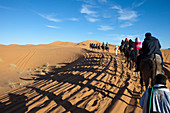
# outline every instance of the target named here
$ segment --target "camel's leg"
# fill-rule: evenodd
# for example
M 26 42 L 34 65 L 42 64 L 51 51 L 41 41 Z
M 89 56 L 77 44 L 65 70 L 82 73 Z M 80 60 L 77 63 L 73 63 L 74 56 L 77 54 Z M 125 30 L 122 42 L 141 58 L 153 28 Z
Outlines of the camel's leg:
M 143 88 L 143 80 L 142 73 L 140 73 L 140 79 L 141 89 L 141 93 L 145 92 L 144 91 Z
M 149 88 L 150 78 L 149 77 L 145 78 L 144 82 L 145 80 L 145 85 L 146 89 Z
M 138 76 L 138 72 L 136 72 L 136 79 Z

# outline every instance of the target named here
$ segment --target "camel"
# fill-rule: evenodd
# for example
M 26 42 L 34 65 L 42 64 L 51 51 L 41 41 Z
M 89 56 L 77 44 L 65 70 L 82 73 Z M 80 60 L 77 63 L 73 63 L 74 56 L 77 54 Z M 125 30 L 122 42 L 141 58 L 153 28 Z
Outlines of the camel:
M 140 78 L 141 88 L 141 92 L 145 91 L 143 89 L 143 81 L 145 84 L 146 89 L 148 88 L 149 84 L 149 78 L 151 78 L 151 86 L 153 86 L 155 81 L 155 76 L 158 74 L 162 74 L 162 70 L 161 61 L 162 63 L 160 55 L 156 54 L 155 55 L 155 59 L 153 54 L 152 58 L 148 58 L 148 57 L 141 60 L 139 68 L 140 70 L 140 74 L 141 80 Z
M 119 49 L 121 53 L 122 56 L 124 52 L 123 50 L 124 46 L 124 45 L 121 45 L 119 48 Z

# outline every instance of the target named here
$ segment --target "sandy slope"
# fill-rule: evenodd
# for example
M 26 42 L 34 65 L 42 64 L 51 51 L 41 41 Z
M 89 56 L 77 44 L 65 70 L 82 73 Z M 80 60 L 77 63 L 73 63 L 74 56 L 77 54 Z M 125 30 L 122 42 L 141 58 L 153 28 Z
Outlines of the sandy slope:
M 0 50 L 1 54 L 0 56 L 1 60 L 0 64 L 0 92 L 5 91 L 2 89 L 9 90 L 9 85 L 7 85 L 14 82 L 20 82 L 19 76 L 20 77 L 31 77 L 27 74 L 32 73 L 32 72 L 35 68 L 43 65 L 47 63 L 51 64 L 49 65 L 55 65 L 53 64 L 60 63 L 71 62 L 79 58 L 79 56 L 81 52 L 81 48 L 75 47 L 55 46 L 48 45 L 44 46 L 39 46 L 41 45 L 35 46 L 25 46 L 12 45 L 8 46 L 0 46 Z
M 0 97 L 0 112 L 7 113 L 24 113 L 22 112 L 34 113 L 36 112 L 41 113 L 45 112 L 46 113 L 53 112 L 51 113 L 72 112 L 79 113 L 81 112 L 86 113 L 91 112 L 104 113 L 123 113 L 123 112 L 127 113 L 132 112 L 137 113 L 141 113 L 142 109 L 138 103 L 141 95 L 140 93 L 140 88 L 139 79 L 135 77 L 130 70 L 129 71 L 124 62 L 124 58 L 120 54 L 117 58 L 113 52 L 115 46 L 111 46 L 111 53 L 103 52 L 90 51 L 82 48 L 88 48 L 88 42 L 84 42 L 81 44 L 71 44 L 63 47 L 63 45 L 57 46 L 52 45 L 44 46 L 32 46 L 24 47 L 28 49 L 24 49 L 17 46 L 16 48 L 9 46 L 12 48 L 7 47 L 5 52 L 4 48 L 4 57 L 1 56 L 4 61 L 0 62 L 5 64 L 5 56 L 9 50 L 13 49 L 13 53 L 14 55 L 18 52 L 17 54 L 22 54 L 22 57 L 19 57 L 20 55 L 13 56 L 6 64 L 18 62 L 17 67 L 24 69 L 41 64 L 42 65 L 48 61 L 52 66 L 56 63 L 66 63 L 63 67 L 59 68 L 54 66 L 48 67 L 52 70 L 44 75 L 37 74 L 26 76 L 21 76 L 22 80 L 34 82 L 14 89 L 7 94 L 3 93 Z M 167 57 L 169 54 L 165 49 L 163 53 L 166 60 L 164 60 L 167 73 L 169 72 L 169 65 L 170 63 Z M 41 60 L 38 63 L 37 59 Z M 18 51 L 14 51 L 15 48 Z M 58 59 L 61 57 L 61 60 Z M 27 62 L 31 62 L 30 64 Z M 1 66 L 5 69 L 5 67 Z M 170 85 L 168 82 L 168 86 Z M 61 52 L 66 51 L 63 53 Z

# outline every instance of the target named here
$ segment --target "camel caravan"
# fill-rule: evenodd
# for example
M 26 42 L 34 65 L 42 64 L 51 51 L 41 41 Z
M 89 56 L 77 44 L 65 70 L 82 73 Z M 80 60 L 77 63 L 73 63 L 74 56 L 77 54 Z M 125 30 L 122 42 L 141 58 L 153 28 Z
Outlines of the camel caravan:
M 107 50 L 105 51 L 109 52 L 109 45 L 107 41 L 106 45 L 103 41 L 102 45 L 99 43 L 94 44 L 96 43 L 90 43 L 90 46 L 89 46 L 91 50 L 101 50 L 102 48 L 103 51 Z
M 142 44 L 142 48 L 140 47 L 141 45 L 140 39 L 137 37 L 134 43 L 131 39 L 125 38 L 126 39 L 121 41 L 121 45 L 119 46 L 120 54 L 125 57 L 125 63 L 127 63 L 127 67 L 131 70 L 132 70 L 132 74 L 136 73 L 136 77 L 139 78 L 138 74 L 139 74 L 140 71 L 140 75 L 141 93 L 143 94 L 139 102 L 140 105 L 143 109 L 143 113 L 169 113 L 170 109 L 170 95 L 169 97 L 170 92 L 168 88 L 166 87 L 167 75 L 166 77 L 163 71 L 163 59 L 162 54 L 160 50 L 161 46 L 158 39 L 152 36 L 151 33 L 145 33 L 145 38 Z M 91 49 L 98 49 L 102 48 L 104 50 L 102 51 L 109 49 L 109 47 L 103 43 L 102 46 L 99 44 L 95 44 L 91 43 L 90 46 Z M 116 57 L 117 57 L 118 46 L 117 48 L 117 45 L 115 49 Z M 146 90 L 144 91 L 144 85 Z
M 124 55 L 126 59 L 125 62 L 127 63 L 127 67 L 131 70 L 133 70 L 133 73 L 136 72 L 136 77 L 138 77 L 138 73 L 140 72 L 140 76 L 141 92 L 145 91 L 143 85 L 144 87 L 143 81 L 145 84 L 145 86 L 146 90 L 149 86 L 150 83 L 151 88 L 155 83 L 155 77 L 159 74 L 164 74 L 163 69 L 163 61 L 162 54 L 160 50 L 161 46 L 160 45 L 159 40 L 154 37 L 152 37 L 150 33 L 146 33 L 145 36 L 144 42 L 142 44 L 142 48 L 140 47 L 141 43 L 139 39 L 140 38 L 136 38 L 134 43 L 131 39 L 129 41 L 127 37 L 124 42 L 124 40 L 123 39 L 119 48 L 121 55 Z
M 125 63 L 127 63 L 127 67 L 132 71 L 132 74 L 136 73 L 136 77 L 139 77 L 138 75 L 140 74 L 140 79 L 141 88 L 141 92 L 145 91 L 144 90 L 144 85 L 145 83 L 145 87 L 146 89 L 150 86 L 148 85 L 153 86 L 155 82 L 155 76 L 159 74 L 163 74 L 163 61 L 162 54 L 160 50 L 161 46 L 160 45 L 159 40 L 154 37 L 152 37 L 150 33 L 146 33 L 144 42 L 142 44 L 142 48 L 140 47 L 141 45 L 140 39 L 137 37 L 133 43 L 132 39 L 124 38 L 126 39 L 121 41 L 121 45 L 119 47 L 120 52 L 122 56 L 125 56 Z M 104 41 L 102 44 L 98 43 L 90 43 L 90 49 L 93 50 L 101 50 L 101 48 L 104 52 L 105 50 L 109 52 L 109 46 L 108 41 L 105 45 Z M 143 81 L 144 83 L 143 85 Z

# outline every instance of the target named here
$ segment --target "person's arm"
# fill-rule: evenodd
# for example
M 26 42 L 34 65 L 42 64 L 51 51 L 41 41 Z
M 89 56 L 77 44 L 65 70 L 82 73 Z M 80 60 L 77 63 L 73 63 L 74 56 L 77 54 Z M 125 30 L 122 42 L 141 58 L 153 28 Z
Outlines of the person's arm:
M 140 106 L 143 108 L 144 103 L 146 96 L 147 98 L 148 92 L 148 90 L 150 89 L 147 89 L 142 96 L 139 102 Z
M 158 41 L 159 48 L 161 48 L 161 46 L 159 40 Z
M 145 49 L 145 45 L 144 47 L 145 40 L 142 44 L 142 49 L 141 47 L 142 53 Z

